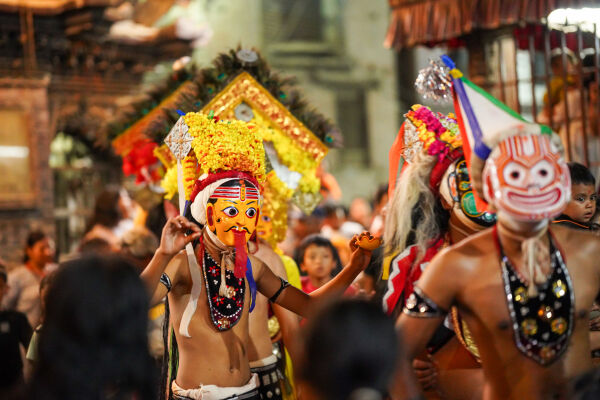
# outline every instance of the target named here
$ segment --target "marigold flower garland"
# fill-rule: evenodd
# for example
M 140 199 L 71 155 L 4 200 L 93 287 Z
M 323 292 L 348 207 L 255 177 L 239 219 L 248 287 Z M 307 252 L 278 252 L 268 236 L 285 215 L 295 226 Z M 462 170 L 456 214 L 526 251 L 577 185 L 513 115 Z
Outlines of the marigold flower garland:
M 265 156 L 262 138 L 255 126 L 242 121 L 218 121 L 203 114 L 192 112 L 183 117 L 192 138 L 192 148 L 199 163 L 199 167 L 194 178 L 197 179 L 200 175 L 214 173 L 220 171 L 238 171 L 250 173 L 262 185 L 265 180 Z M 161 186 L 165 191 L 165 197 L 170 200 L 177 191 L 177 173 L 175 167 L 170 167 L 161 182 Z
M 263 203 L 261 207 L 261 214 L 267 216 L 271 219 L 272 227 L 272 234 L 266 238 L 267 242 L 275 249 L 280 242 L 284 240 L 287 230 L 287 223 L 288 201 L 291 197 L 293 193 L 277 176 L 273 170 L 267 176 L 266 182 L 263 189 Z
M 213 173 L 222 170 L 240 171 L 249 173 L 261 183 L 265 181 L 265 166 L 264 162 L 265 156 L 262 140 L 255 126 L 239 120 L 229 121 L 216 121 L 200 113 L 190 112 L 183 117 L 189 128 L 189 133 L 193 137 L 192 146 L 200 165 L 201 173 Z
M 417 104 L 406 114 L 406 118 L 416 127 L 420 141 L 423 143 L 423 147 L 429 155 L 437 155 L 440 160 L 446 156 L 453 150 L 462 146 L 462 141 L 454 115 L 450 112 L 447 116 L 441 113 L 434 113 L 427 107 Z

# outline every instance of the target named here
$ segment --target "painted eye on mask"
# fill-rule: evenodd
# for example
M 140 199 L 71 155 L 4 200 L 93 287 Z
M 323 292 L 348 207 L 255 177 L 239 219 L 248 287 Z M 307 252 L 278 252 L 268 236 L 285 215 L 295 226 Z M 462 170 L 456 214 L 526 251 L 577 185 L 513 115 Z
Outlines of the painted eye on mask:
M 258 211 L 254 208 L 248 208 L 246 212 L 247 217 L 252 218 L 254 218 L 256 216 L 257 212 Z
M 229 207 L 228 207 L 223 210 L 223 213 L 229 217 L 235 217 L 239 212 L 236 207 L 231 206 Z
M 263 215 L 262 218 L 263 221 L 266 222 L 270 222 L 271 220 L 271 218 L 269 216 L 265 215 Z
M 524 186 L 525 178 L 526 180 L 527 171 L 525 167 L 515 162 L 510 161 L 505 167 L 503 173 L 504 179 L 507 184 L 514 186 L 520 187 Z
M 553 166 L 547 160 L 542 160 L 535 165 L 531 170 L 532 178 L 534 182 L 539 184 L 540 187 L 544 187 L 553 182 L 555 178 L 555 174 Z

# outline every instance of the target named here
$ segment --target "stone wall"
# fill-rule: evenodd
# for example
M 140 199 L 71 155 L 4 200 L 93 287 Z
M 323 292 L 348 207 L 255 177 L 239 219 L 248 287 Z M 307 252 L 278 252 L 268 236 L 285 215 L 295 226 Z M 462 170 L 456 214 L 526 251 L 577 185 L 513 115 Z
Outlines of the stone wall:
M 28 79 L 24 78 L 8 79 L 0 79 L 0 110 L 21 110 L 26 113 L 28 132 L 14 132 L 15 135 L 29 135 L 29 152 L 33 194 L 31 201 L 25 198 L 21 201 L 0 202 L 0 257 L 13 266 L 22 261 L 24 244 L 29 231 L 33 229 L 41 229 L 52 237 L 54 233 L 53 204 L 53 178 L 48 162 L 51 137 L 47 90 L 49 79 L 45 77 Z M 8 171 L 0 171 L 0 174 L 11 173 Z

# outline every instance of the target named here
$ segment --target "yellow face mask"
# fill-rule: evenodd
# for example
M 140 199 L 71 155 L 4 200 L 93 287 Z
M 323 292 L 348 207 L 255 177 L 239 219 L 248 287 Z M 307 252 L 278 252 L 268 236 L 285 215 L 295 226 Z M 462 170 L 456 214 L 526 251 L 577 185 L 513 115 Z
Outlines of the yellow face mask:
M 230 182 L 218 188 L 210 199 L 206 209 L 207 223 L 209 229 L 227 246 L 234 247 L 236 234 L 244 234 L 245 241 L 248 241 L 256 229 L 259 215 L 259 192 L 252 184 L 243 180 Z
M 260 239 L 267 240 L 267 242 L 273 233 L 273 222 L 271 216 L 261 212 L 256 229 L 257 235 Z

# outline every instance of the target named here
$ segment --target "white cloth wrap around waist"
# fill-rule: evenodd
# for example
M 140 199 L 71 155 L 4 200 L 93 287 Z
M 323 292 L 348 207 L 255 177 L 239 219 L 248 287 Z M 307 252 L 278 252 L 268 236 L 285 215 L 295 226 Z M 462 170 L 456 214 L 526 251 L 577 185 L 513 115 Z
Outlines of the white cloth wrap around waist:
M 198 388 L 188 389 L 183 389 L 177 384 L 175 380 L 172 383 L 172 389 L 174 394 L 179 396 L 186 397 L 196 400 L 220 400 L 231 397 L 244 394 L 258 388 L 259 384 L 259 379 L 257 374 L 253 373 L 248 383 L 243 386 L 237 387 L 221 387 L 214 385 L 206 385 L 200 384 Z
M 250 368 L 264 367 L 265 366 L 271 365 L 277 363 L 277 357 L 273 354 L 259 360 L 253 361 L 250 362 Z

